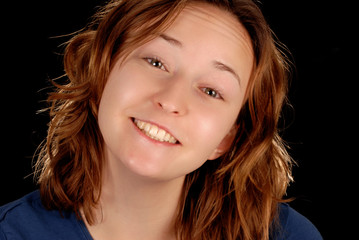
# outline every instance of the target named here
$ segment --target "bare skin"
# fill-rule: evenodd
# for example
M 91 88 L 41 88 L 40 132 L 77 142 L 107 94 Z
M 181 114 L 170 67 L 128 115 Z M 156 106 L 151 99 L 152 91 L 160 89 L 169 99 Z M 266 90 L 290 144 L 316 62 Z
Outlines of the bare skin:
M 94 239 L 108 240 L 121 239 L 142 240 L 175 239 L 175 235 L 173 223 L 185 176 L 200 167 L 208 160 L 216 160 L 230 145 L 235 121 L 244 100 L 244 96 L 252 68 L 253 56 L 251 41 L 245 29 L 232 15 L 212 6 L 203 4 L 189 6 L 182 12 L 172 26 L 159 37 L 135 50 L 121 66 L 118 61 L 111 72 L 104 90 L 99 110 L 99 126 L 105 142 L 106 164 L 104 168 L 100 206 L 96 211 L 97 223 L 87 227 Z

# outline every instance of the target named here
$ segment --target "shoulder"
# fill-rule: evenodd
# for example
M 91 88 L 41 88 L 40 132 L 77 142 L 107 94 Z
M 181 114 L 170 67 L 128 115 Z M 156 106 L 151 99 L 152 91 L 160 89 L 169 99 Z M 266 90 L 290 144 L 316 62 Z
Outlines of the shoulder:
M 274 240 L 323 240 L 319 232 L 315 226 L 305 217 L 296 211 L 287 204 L 279 204 L 279 221 L 280 225 L 276 234 Z
M 30 240 L 34 239 L 38 240 L 47 239 L 91 239 L 82 221 L 77 220 L 75 214 L 71 213 L 61 213 L 57 210 L 46 210 L 42 204 L 39 192 L 35 191 L 18 200 L 0 207 L 0 240 L 11 239 L 17 240 L 18 239 L 25 239 L 24 236 Z

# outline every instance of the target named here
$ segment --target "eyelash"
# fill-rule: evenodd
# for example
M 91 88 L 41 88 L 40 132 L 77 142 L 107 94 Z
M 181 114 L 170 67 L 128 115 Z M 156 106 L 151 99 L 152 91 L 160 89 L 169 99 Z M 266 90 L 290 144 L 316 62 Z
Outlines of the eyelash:
M 167 69 L 163 63 L 164 62 L 157 57 L 145 57 L 144 60 L 149 64 L 154 67 L 164 71 L 167 71 Z M 216 99 L 223 99 L 219 91 L 215 89 L 208 87 L 205 87 L 201 88 L 202 92 L 209 96 L 210 97 Z
M 204 92 L 204 93 L 210 97 L 215 99 L 219 99 L 223 100 L 223 99 L 221 95 L 218 90 L 212 88 L 206 87 L 204 87 L 200 89 Z
M 144 60 L 149 64 L 154 67 L 164 71 L 167 71 L 167 69 L 163 63 L 164 62 L 157 57 L 145 57 Z

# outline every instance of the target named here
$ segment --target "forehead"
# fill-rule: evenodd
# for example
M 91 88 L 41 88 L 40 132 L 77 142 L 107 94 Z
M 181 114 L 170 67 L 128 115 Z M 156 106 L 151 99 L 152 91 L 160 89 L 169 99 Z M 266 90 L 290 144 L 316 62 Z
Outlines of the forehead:
M 236 17 L 231 13 L 209 4 L 191 4 L 185 7 L 172 24 L 165 32 L 166 35 L 178 40 L 178 43 L 174 44 L 177 48 L 179 46 L 183 53 L 190 57 L 193 63 L 199 64 L 203 62 L 214 61 L 222 62 L 237 72 L 241 79 L 245 81 L 249 80 L 253 65 L 254 57 L 251 39 L 245 28 Z
M 181 27 L 188 32 L 195 27 L 197 32 L 192 32 L 195 36 L 200 34 L 204 34 L 205 31 L 210 31 L 220 38 L 225 39 L 230 42 L 234 43 L 236 45 L 240 45 L 246 53 L 252 55 L 253 51 L 251 38 L 245 28 L 234 14 L 207 3 L 192 3 L 185 7 L 179 15 L 177 19 L 167 31 L 170 32 L 176 30 L 177 32 L 181 30 Z M 198 26 L 202 26 L 201 27 L 203 31 L 198 32 Z

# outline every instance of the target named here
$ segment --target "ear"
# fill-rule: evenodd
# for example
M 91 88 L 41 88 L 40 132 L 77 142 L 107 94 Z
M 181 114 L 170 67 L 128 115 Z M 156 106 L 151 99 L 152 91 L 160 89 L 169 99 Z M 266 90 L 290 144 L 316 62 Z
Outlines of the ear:
M 218 158 L 228 151 L 235 137 L 238 127 L 237 125 L 234 125 L 229 132 L 224 138 L 218 146 L 213 152 L 208 159 L 209 160 L 214 160 Z

